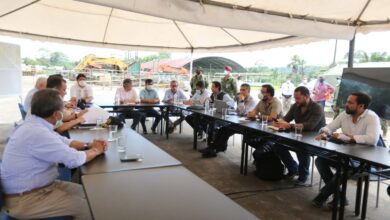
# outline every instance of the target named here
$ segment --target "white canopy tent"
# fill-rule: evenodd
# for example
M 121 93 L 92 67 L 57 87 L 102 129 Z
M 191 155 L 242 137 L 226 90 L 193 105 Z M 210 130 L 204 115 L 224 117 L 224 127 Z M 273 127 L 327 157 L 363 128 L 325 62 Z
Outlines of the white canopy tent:
M 225 52 L 259 50 L 274 47 L 298 44 L 327 39 L 337 39 L 352 40 L 357 31 L 390 30 L 390 25 L 388 15 L 390 8 L 390 1 L 386 0 L 279 0 L 268 1 L 262 0 L 217 0 L 213 1 L 203 0 L 84 0 L 77 1 L 68 0 L 0 0 L 0 35 L 5 35 L 39 40 L 92 46 L 134 50 L 152 50 L 200 52 Z

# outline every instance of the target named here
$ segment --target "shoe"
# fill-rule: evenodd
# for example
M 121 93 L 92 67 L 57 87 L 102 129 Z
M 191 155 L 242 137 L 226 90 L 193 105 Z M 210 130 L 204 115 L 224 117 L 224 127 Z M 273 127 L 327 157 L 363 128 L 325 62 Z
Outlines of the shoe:
M 149 133 L 145 130 L 144 129 L 143 134 L 147 135 L 145 134 L 147 134 Z
M 330 202 L 326 203 L 326 207 L 330 210 L 334 209 L 333 208 L 333 198 Z M 345 206 L 349 206 L 350 202 L 349 202 L 348 198 L 345 198 Z M 339 200 L 338 207 L 340 207 L 340 198 Z
M 299 187 L 303 187 L 307 186 L 306 181 L 307 183 L 307 179 L 301 179 L 297 178 L 299 179 L 294 183 L 294 185 Z
M 151 128 L 151 130 L 153 134 L 157 134 L 157 133 L 156 129 Z
M 216 157 L 217 155 L 216 151 L 215 150 L 210 148 L 209 150 L 202 153 L 202 157 L 205 158 L 209 158 Z
M 200 149 L 197 151 L 201 153 L 209 151 L 211 148 L 209 147 L 205 147 L 207 148 Z
M 317 195 L 312 201 L 312 205 L 317 208 L 322 208 L 327 199 L 325 196 L 320 193 L 320 194 Z
M 285 180 L 286 179 L 290 179 L 290 180 L 294 179 L 295 176 L 298 176 L 298 172 L 291 172 L 289 171 L 288 173 L 284 175 Z
M 168 131 L 169 134 L 173 133 L 176 129 L 176 127 L 174 126 L 169 126 Z

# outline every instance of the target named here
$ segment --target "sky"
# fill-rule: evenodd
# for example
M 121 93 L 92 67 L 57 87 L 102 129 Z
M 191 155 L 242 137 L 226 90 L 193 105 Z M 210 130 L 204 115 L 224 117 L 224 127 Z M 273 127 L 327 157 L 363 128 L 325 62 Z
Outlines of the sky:
M 334 54 L 335 44 L 335 40 L 326 40 L 324 41 L 311 43 L 307 44 L 288 47 L 269 49 L 260 51 L 250 52 L 222 53 L 212 53 L 194 54 L 193 57 L 196 58 L 207 56 L 222 56 L 233 60 L 239 63 L 245 67 L 249 67 L 259 64 L 270 67 L 283 67 L 290 63 L 291 57 L 296 54 L 306 61 L 307 65 L 328 65 L 332 63 Z M 39 57 L 39 48 L 46 48 L 52 51 L 63 51 L 72 61 L 77 61 L 81 59 L 86 55 L 93 54 L 104 57 L 113 57 L 124 58 L 128 53 L 133 57 L 137 52 L 140 57 L 148 55 L 155 54 L 155 52 L 136 51 L 127 51 L 112 49 L 89 47 L 37 41 L 25 39 L 0 36 L 0 42 L 12 43 L 20 45 L 21 49 L 21 56 L 33 58 Z M 355 41 L 355 50 L 363 50 L 369 53 L 376 52 L 386 52 L 390 56 L 390 31 L 386 32 L 374 32 L 367 34 L 357 34 Z M 344 59 L 344 55 L 348 52 L 349 41 L 339 40 L 337 43 L 337 48 L 336 61 L 340 61 Z M 179 58 L 190 57 L 190 53 L 172 53 L 172 58 Z

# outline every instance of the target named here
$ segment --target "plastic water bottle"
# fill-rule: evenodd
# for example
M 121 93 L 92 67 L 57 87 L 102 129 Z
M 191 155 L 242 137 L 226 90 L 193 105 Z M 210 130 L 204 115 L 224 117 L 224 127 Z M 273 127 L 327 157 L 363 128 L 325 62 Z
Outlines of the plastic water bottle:
M 120 98 L 121 97 L 117 96 L 115 98 L 115 105 L 120 105 Z
M 206 99 L 205 104 L 205 112 L 208 113 L 209 112 L 210 104 L 209 99 Z
M 178 103 L 177 100 L 177 94 L 174 94 L 173 97 L 173 104 L 177 104 Z

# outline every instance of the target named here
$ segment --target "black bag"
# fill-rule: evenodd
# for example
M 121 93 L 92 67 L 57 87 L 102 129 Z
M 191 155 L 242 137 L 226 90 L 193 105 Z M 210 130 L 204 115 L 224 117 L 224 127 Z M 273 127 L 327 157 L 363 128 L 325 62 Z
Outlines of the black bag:
M 269 141 L 263 145 L 264 146 L 257 149 L 253 152 L 253 156 L 255 160 L 256 170 L 255 175 L 261 179 L 263 180 L 276 181 L 280 180 L 284 177 L 283 176 L 285 169 L 285 167 L 281 162 L 280 158 L 272 151 L 272 147 L 275 143 Z
M 107 120 L 102 126 L 106 128 L 110 125 L 117 125 L 118 127 L 118 129 L 120 129 L 124 127 L 124 123 L 122 119 L 118 117 L 114 117 L 110 116 Z

